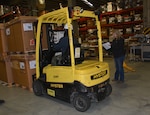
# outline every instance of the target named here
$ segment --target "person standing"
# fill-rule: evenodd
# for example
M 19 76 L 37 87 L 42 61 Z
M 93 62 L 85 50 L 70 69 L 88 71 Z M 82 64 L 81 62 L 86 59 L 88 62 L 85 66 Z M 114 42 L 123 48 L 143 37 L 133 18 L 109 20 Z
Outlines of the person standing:
M 114 59 L 116 69 L 113 81 L 118 81 L 122 83 L 124 82 L 124 71 L 123 64 L 125 57 L 125 52 L 124 43 L 124 39 L 121 35 L 120 31 L 118 30 L 114 30 L 113 35 L 112 34 L 113 40 L 111 45 L 112 49 L 112 52 Z

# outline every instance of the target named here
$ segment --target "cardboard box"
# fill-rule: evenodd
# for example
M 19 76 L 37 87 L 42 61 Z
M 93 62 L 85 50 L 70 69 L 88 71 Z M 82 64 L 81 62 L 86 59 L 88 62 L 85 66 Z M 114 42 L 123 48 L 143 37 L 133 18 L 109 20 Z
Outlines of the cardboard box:
M 8 52 L 7 42 L 6 39 L 7 41 L 6 37 L 5 30 L 5 25 L 2 23 L 0 23 L 0 52 L 1 54 L 4 53 Z
M 14 81 L 13 80 L 11 68 L 11 64 L 10 59 L 8 55 L 4 57 L 5 56 L 0 55 L 0 71 L 1 69 L 0 74 L 0 80 L 5 82 L 8 83 L 9 87 L 10 86 L 12 85 Z
M 112 12 L 113 11 L 113 7 L 112 2 L 107 2 L 107 12 Z
M 103 17 L 100 22 L 102 23 L 100 24 L 107 24 L 107 18 L 105 17 Z
M 91 19 L 89 20 L 87 20 L 87 27 L 95 26 L 95 21 Z
M 36 37 L 34 33 L 33 23 L 37 21 L 37 17 L 29 16 L 19 16 L 21 17 L 17 17 L 17 18 L 10 21 L 5 24 L 6 28 L 6 35 L 8 43 L 8 51 L 11 52 L 29 52 L 35 50 L 35 37 Z
M 133 33 L 133 28 L 129 27 L 131 28 L 126 28 L 125 30 L 125 34 L 129 34 Z
M 116 23 L 116 17 L 109 17 L 109 24 L 113 24 Z
M 107 37 L 108 36 L 108 32 L 107 28 L 102 28 L 101 33 L 103 37 Z
M 25 87 L 29 89 L 31 92 L 32 90 L 32 75 L 35 74 L 35 67 L 36 69 L 35 60 L 35 54 L 30 55 L 28 54 L 17 54 L 15 55 L 10 55 L 11 62 L 11 66 L 14 82 L 14 83 L 23 87 Z

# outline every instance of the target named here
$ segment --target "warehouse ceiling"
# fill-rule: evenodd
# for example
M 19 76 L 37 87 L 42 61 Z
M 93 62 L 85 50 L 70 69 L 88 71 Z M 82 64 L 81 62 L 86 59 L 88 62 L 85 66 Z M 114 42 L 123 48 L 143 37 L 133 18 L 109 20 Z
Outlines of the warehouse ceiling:
M 105 3 L 112 1 L 116 1 L 114 0 L 87 0 L 92 3 L 94 7 L 92 8 L 86 4 L 81 0 L 76 0 L 76 6 L 79 6 L 83 8 L 84 9 L 94 10 L 99 8 L 100 5 L 107 4 Z M 60 8 L 59 7 L 59 3 L 61 3 L 63 7 L 67 6 L 68 4 L 68 0 L 45 0 L 46 2 L 46 4 L 45 9 L 49 11 L 56 9 Z M 30 4 L 29 0 L 0 0 L 0 4 L 3 5 L 8 5 L 13 6 L 15 5 L 23 7 L 27 7 L 28 6 L 29 8 Z M 38 0 L 34 0 L 32 1 L 36 1 Z
M 106 4 L 108 1 L 115 1 L 113 0 L 88 0 L 89 2 L 93 4 L 94 7 L 92 8 L 86 4 L 81 0 L 76 0 L 76 6 L 80 6 L 81 7 L 84 9 L 96 9 L 100 7 L 100 5 Z M 47 0 L 46 4 L 47 2 L 46 7 L 48 9 L 58 9 L 59 7 L 59 3 L 61 3 L 63 7 L 67 6 L 68 2 L 68 0 Z

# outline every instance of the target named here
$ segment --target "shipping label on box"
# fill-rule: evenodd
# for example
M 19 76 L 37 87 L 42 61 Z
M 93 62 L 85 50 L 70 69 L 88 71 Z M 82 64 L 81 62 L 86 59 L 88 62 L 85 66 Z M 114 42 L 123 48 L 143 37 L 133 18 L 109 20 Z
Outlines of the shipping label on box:
M 31 39 L 30 42 L 30 46 L 34 46 L 35 44 L 35 39 Z
M 6 35 L 10 35 L 10 28 L 7 28 L 6 31 Z
M 25 69 L 25 63 L 23 62 L 19 62 L 20 68 L 21 69 Z
M 33 27 L 32 23 L 23 23 L 23 30 L 26 31 L 33 31 Z
M 30 61 L 29 62 L 30 69 L 35 69 L 36 67 L 36 61 L 34 60 Z

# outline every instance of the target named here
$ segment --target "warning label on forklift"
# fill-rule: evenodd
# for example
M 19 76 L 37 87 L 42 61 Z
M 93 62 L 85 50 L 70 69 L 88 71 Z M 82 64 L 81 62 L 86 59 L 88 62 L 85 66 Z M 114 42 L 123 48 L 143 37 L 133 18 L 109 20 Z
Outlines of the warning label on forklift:
M 55 97 L 55 91 L 51 89 L 47 89 L 47 93 L 51 96 Z

